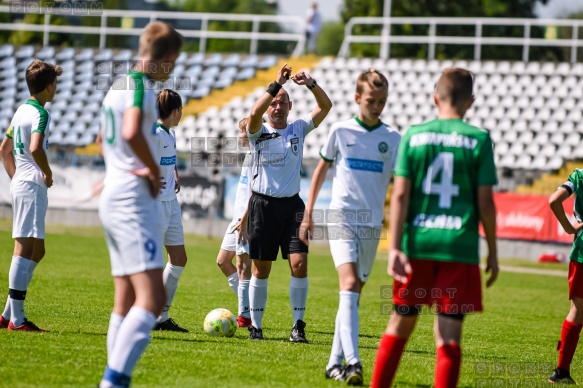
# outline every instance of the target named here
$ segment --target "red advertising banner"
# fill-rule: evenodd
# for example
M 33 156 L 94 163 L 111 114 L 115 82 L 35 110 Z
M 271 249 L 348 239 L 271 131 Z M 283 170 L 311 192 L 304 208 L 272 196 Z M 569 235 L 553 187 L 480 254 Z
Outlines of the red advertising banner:
M 510 193 L 495 193 L 494 196 L 497 212 L 497 238 L 508 239 L 530 240 L 544 242 L 554 242 L 573 243 L 573 235 L 567 235 L 553 214 L 548 204 L 549 196 L 526 195 Z M 568 218 L 572 221 L 574 220 L 573 211 L 574 198 L 570 197 L 564 203 L 564 207 Z M 483 237 L 483 231 L 481 228 L 480 232 Z

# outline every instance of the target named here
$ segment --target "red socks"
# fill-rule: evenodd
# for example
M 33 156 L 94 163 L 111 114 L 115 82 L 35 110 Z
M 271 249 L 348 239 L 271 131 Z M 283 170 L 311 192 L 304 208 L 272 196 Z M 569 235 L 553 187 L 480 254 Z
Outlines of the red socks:
M 451 343 L 442 346 L 437 349 L 435 380 L 435 388 L 456 388 L 460 372 L 461 356 L 461 350 L 459 344 Z
M 578 343 L 581 330 L 583 326 L 570 321 L 564 320 L 562 327 L 561 336 L 556 349 L 559 351 L 558 368 L 565 370 L 570 370 L 570 366 Z
M 382 338 L 379 345 L 375 362 L 371 384 L 371 388 L 389 388 L 396 373 L 397 368 L 407 340 L 399 337 L 385 334 Z

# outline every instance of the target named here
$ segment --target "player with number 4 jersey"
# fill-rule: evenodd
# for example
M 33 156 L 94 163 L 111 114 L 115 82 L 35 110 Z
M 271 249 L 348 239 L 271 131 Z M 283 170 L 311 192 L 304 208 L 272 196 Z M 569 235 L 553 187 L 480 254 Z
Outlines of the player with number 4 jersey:
M 44 105 L 53 100 L 57 87 L 57 77 L 62 74 L 62 68 L 36 59 L 26 69 L 26 81 L 31 97 L 16 111 L 0 148 L 0 156 L 6 172 L 11 179 L 10 190 L 14 217 L 12 236 L 15 240 L 14 249 L 9 274 L 9 294 L 6 306 L 0 318 L 0 328 L 6 328 L 10 331 L 43 331 L 26 318 L 24 311 L 24 302 L 34 270 L 45 254 L 45 219 L 48 203 L 47 191 L 52 185 L 52 174 L 47 157 L 50 116 Z
M 495 225 L 495 208 L 491 187 L 497 183 L 492 143 L 488 132 L 464 123 L 463 116 L 473 103 L 473 77 L 470 72 L 457 68 L 445 69 L 439 80 L 433 97 L 438 109 L 438 118 L 422 125 L 411 127 L 402 138 L 395 173 L 396 178 L 391 203 L 390 227 L 391 231 L 388 273 L 394 277 L 393 292 L 394 310 L 379 346 L 371 387 L 390 387 L 406 343 L 413 330 L 421 307 L 428 304 L 436 312 L 435 337 L 437 352 L 434 386 L 440 388 L 456 388 L 458 379 L 461 359 L 460 344 L 464 315 L 482 311 L 482 292 L 479 266 L 478 227 L 480 220 L 483 225 L 489 250 L 486 271 L 492 272 L 486 286 L 493 284 L 498 274 Z

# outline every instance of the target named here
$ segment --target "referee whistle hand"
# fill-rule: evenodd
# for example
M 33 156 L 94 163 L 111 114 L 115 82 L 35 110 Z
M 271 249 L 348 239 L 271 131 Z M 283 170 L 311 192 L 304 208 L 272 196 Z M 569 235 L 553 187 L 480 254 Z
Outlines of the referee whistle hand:
M 287 66 L 286 62 L 281 68 L 278 73 L 276 80 L 277 84 L 284 85 L 290 77 L 291 76 L 292 68 Z
M 393 277 L 395 280 L 405 284 L 409 281 L 409 276 L 413 273 L 412 268 L 410 262 L 408 258 L 401 250 L 391 249 L 389 253 L 389 259 L 387 271 L 389 275 Z

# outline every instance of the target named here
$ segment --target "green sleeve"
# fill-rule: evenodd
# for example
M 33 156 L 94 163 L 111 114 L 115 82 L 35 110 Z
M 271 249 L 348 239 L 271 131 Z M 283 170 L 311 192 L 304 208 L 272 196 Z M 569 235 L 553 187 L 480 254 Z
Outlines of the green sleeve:
M 33 122 L 33 126 L 31 129 L 31 133 L 35 133 L 36 132 L 40 133 L 44 136 L 48 121 L 48 113 L 45 109 L 37 107 L 37 110 L 39 115 L 38 120 L 38 124 L 37 122 L 35 126 Z
M 489 133 L 488 133 L 485 140 L 482 142 L 481 147 L 479 151 L 478 158 L 478 186 L 492 186 L 497 184 L 497 178 L 496 169 L 494 161 L 493 144 L 490 137 Z
M 572 185 L 572 189 L 573 193 L 577 192 L 583 185 L 582 184 L 583 177 L 580 169 L 577 169 L 569 176 L 568 180 Z
M 411 166 L 409 159 L 409 142 L 411 137 L 410 134 L 411 130 L 408 130 L 402 138 L 400 142 L 394 174 L 396 176 L 411 178 L 412 175 L 410 170 Z
M 134 85 L 133 84 L 134 89 L 133 102 L 131 106 L 139 108 L 143 110 L 144 91 L 145 87 L 142 73 L 130 73 L 131 78 L 133 79 Z

